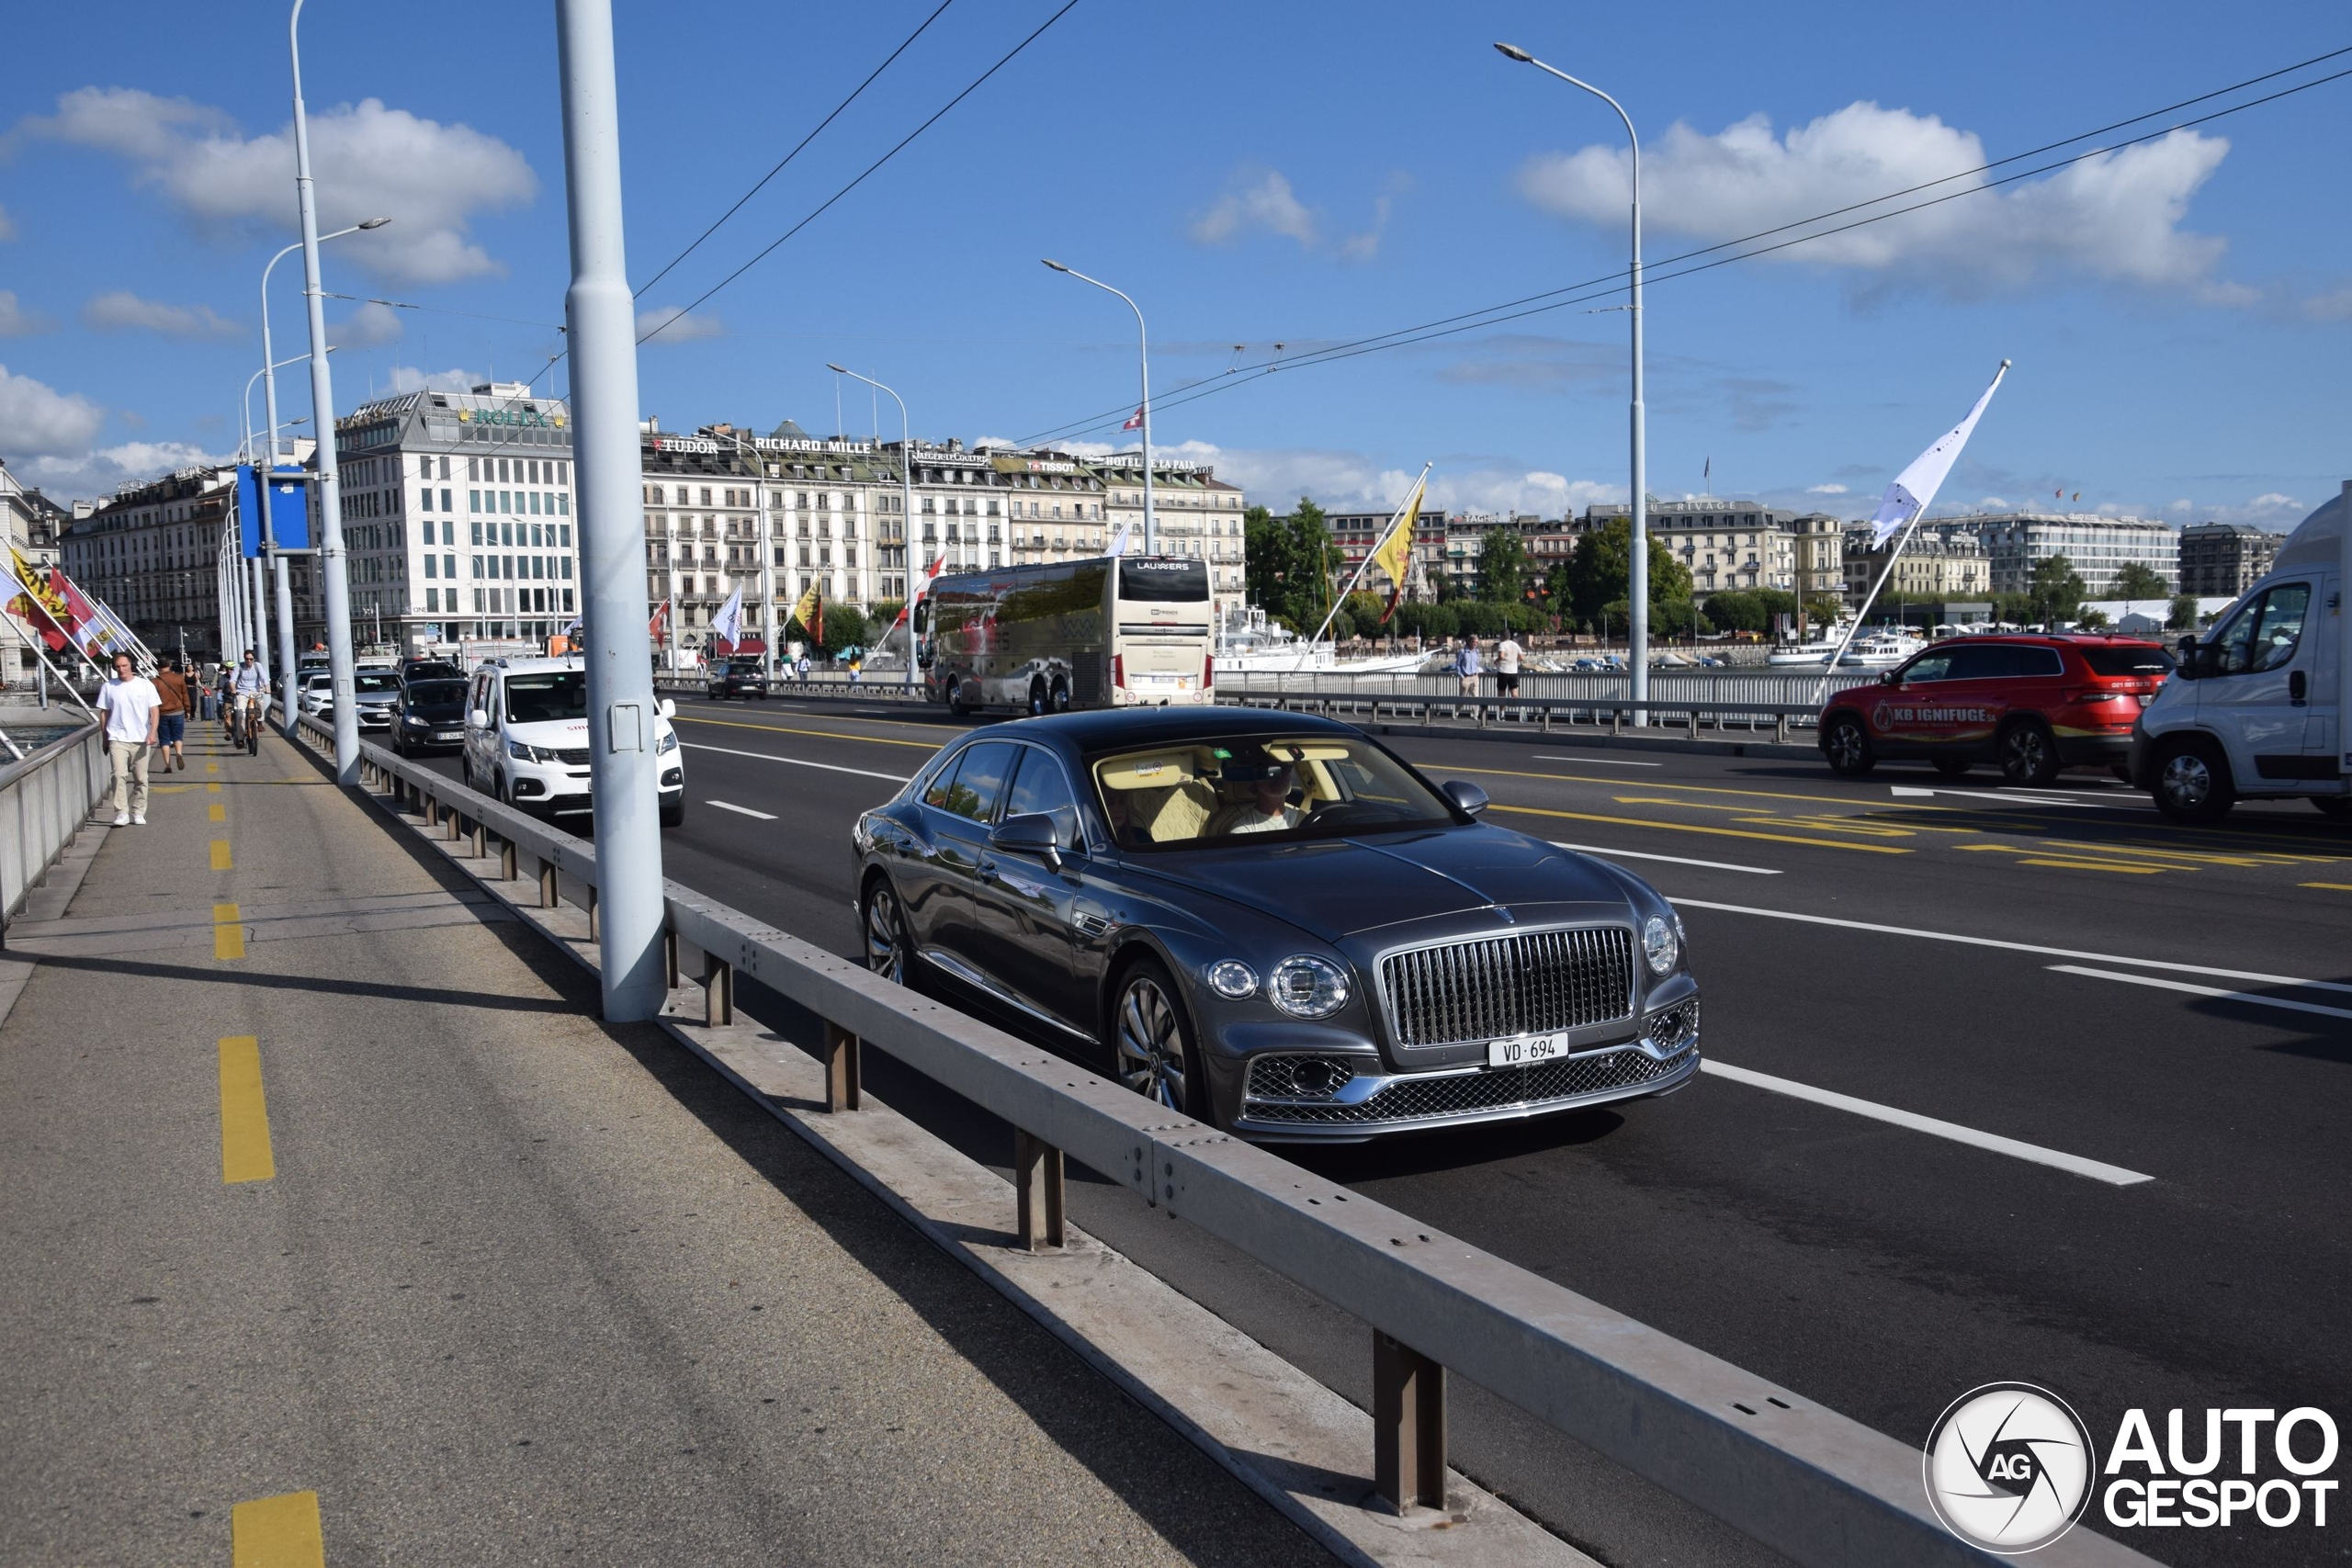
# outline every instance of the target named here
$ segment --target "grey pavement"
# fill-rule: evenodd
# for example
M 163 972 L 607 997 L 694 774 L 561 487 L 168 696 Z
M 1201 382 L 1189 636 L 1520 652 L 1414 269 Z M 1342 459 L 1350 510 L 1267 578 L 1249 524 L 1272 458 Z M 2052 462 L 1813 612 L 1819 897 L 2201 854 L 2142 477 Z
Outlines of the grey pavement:
M 314 1490 L 328 1563 L 1312 1562 L 1325 1555 L 1295 1528 L 656 1029 L 595 1022 L 593 982 L 449 874 L 412 852 L 278 739 L 247 759 L 197 726 L 187 773 L 159 776 L 152 827 L 109 831 L 62 918 L 19 921 L 7 937 L 36 965 L 0 1031 L 0 1561 L 14 1564 L 228 1563 L 235 1504 Z M 255 1037 L 274 1176 L 225 1181 L 221 1039 Z

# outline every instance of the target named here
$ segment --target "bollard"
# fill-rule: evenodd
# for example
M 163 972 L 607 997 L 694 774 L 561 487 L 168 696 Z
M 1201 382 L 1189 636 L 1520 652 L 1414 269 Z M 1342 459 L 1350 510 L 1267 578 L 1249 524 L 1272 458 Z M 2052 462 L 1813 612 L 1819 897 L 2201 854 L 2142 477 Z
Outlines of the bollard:
M 732 983 L 733 966 L 706 953 L 703 983 L 705 993 L 705 1024 L 710 1028 L 729 1024 L 733 1021 Z
M 827 1109 L 830 1113 L 860 1109 L 862 1087 L 862 1056 L 859 1038 L 829 1020 L 824 1025 Z
M 1017 1241 L 1021 1248 L 1032 1252 L 1061 1248 L 1067 1244 L 1064 1213 L 1064 1152 L 1018 1127 L 1014 1131 L 1014 1179 L 1017 1207 Z
M 1416 1506 L 1442 1509 L 1446 1459 L 1444 1371 L 1441 1365 L 1376 1329 L 1374 1333 L 1374 1405 L 1375 1490 L 1402 1514 Z
M 551 862 L 541 860 L 537 862 L 537 875 L 539 884 L 540 908 L 549 909 L 558 908 L 560 903 L 560 886 L 557 868 Z

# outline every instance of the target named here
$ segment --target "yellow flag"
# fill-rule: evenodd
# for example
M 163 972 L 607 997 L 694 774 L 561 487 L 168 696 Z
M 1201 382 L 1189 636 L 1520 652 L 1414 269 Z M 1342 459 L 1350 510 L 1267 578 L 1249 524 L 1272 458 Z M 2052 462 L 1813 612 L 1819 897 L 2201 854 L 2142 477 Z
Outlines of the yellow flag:
M 812 638 L 820 642 L 822 638 L 821 604 L 817 585 L 813 581 L 797 604 L 792 614 Z
M 1387 610 L 1382 617 L 1383 625 L 1392 616 L 1404 591 L 1414 541 L 1414 527 L 1426 485 L 1425 471 L 1402 510 L 1400 519 L 1388 535 L 1375 548 L 1373 555 L 1374 563 L 1386 572 L 1392 582 L 1392 592 Z

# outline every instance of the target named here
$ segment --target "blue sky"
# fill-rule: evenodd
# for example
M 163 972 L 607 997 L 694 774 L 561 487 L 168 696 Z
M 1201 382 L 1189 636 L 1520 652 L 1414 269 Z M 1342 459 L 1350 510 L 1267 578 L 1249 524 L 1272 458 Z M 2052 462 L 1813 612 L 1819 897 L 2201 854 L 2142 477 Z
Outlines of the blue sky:
M 674 429 L 718 420 L 835 425 L 835 358 L 897 385 L 927 437 L 1023 439 L 1126 402 L 1134 390 L 1132 321 L 1117 301 L 1037 265 L 1050 254 L 1127 288 L 1150 315 L 1160 445 L 1202 455 L 1277 508 L 1305 491 L 1329 505 L 1393 500 L 1425 458 L 1442 502 L 1557 512 L 1625 495 L 1624 317 L 1591 302 L 1178 401 L 1184 382 L 1596 277 L 1623 265 L 1622 130 L 1604 105 L 1491 51 L 1505 38 L 1611 89 L 1644 132 L 1647 253 L 1654 265 L 1681 252 L 2002 157 L 2352 43 L 2341 6 L 2066 5 L 1560 7 L 1514 4 L 1079 5 L 870 181 L 640 354 L 644 410 Z M 2352 79 L 2060 173 L 1648 290 L 1650 490 L 1747 495 L 1865 516 L 1884 481 L 1964 412 L 2002 356 L 2017 362 L 1938 510 L 2082 494 L 2082 508 L 2290 524 L 2350 474 Z M 0 133 L 0 457 L 61 496 L 85 495 L 236 446 L 235 394 L 258 361 L 256 279 L 293 223 L 282 6 L 125 5 L 93 13 L 38 6 L 11 21 L 13 118 Z M 340 405 L 390 387 L 538 374 L 557 346 L 567 263 L 552 7 L 312 3 L 305 25 L 307 85 L 326 220 L 390 213 L 393 226 L 328 247 L 327 288 L 431 309 L 333 307 Z M 818 122 L 938 1 L 699 11 L 618 0 L 631 276 L 647 279 Z M 953 0 L 921 39 L 786 171 L 639 302 L 667 315 L 784 231 L 1053 13 L 1061 0 Z M 283 355 L 301 340 L 296 262 L 279 267 L 273 321 Z M 838 388 L 849 432 L 873 428 L 869 394 Z

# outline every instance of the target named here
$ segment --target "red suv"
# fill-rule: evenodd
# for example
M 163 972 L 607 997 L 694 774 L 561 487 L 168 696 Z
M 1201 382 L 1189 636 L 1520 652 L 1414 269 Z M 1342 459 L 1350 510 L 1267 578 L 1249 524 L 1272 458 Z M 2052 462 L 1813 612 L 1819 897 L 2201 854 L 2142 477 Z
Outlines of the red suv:
M 1820 745 L 1833 772 L 1850 776 L 1865 774 L 1882 759 L 1924 759 L 1948 776 L 1959 776 L 1977 762 L 1996 761 L 2009 784 L 2048 785 L 2067 766 L 2104 766 L 2120 772 L 2125 767 L 2134 720 L 2174 667 L 2172 656 L 2158 644 L 2140 639 L 2063 636 L 1974 636 L 1944 640 L 1879 677 L 1878 682 L 1833 694 L 1819 717 Z

